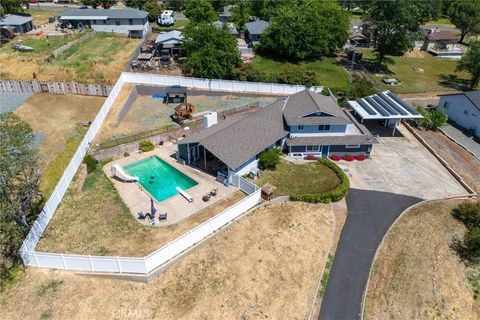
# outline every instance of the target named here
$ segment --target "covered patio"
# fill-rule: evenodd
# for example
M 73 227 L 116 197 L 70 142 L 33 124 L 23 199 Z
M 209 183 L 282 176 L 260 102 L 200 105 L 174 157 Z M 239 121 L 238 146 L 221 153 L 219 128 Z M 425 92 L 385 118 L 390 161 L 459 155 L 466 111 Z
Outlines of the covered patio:
M 423 118 L 414 108 L 397 96 L 388 90 L 376 94 L 355 100 L 348 101 L 349 106 L 354 110 L 354 114 L 362 123 L 368 127 L 370 122 L 374 121 L 373 126 L 380 124 L 385 128 L 391 128 L 391 136 L 395 136 L 396 130 L 401 120 L 414 119 Z

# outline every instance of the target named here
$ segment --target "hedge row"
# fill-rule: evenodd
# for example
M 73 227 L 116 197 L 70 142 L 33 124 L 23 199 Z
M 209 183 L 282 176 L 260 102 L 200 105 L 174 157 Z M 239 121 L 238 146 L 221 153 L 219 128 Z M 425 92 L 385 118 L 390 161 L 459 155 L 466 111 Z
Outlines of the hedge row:
M 335 189 L 317 194 L 291 195 L 289 200 L 296 201 L 301 201 L 315 203 L 324 203 L 335 202 L 339 201 L 345 197 L 350 187 L 350 183 L 348 177 L 341 168 L 331 161 L 325 158 L 318 159 L 318 163 L 327 167 L 333 171 L 339 179 L 340 183 Z

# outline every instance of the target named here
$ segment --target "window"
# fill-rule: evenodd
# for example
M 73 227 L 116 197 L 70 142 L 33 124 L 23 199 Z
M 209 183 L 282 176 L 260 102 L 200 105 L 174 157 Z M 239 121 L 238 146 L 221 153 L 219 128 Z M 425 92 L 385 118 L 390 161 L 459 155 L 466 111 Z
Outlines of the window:
M 448 109 L 449 103 L 448 101 L 445 101 L 443 107 L 444 109 Z
M 360 148 L 360 145 L 346 145 L 345 148 Z
M 299 125 L 298 128 L 298 130 L 304 130 L 304 126 L 303 125 Z
M 133 19 L 129 19 L 129 25 L 133 25 Z
M 103 20 L 103 24 L 106 25 L 106 20 Z
M 330 131 L 330 125 L 319 125 L 318 130 L 321 131 Z
M 319 146 L 317 145 L 308 145 L 306 149 L 308 151 L 319 151 Z
M 325 131 L 330 131 L 331 126 L 329 125 L 325 125 Z
M 120 22 L 120 21 L 116 20 L 118 21 L 115 22 L 118 27 L 121 23 Z

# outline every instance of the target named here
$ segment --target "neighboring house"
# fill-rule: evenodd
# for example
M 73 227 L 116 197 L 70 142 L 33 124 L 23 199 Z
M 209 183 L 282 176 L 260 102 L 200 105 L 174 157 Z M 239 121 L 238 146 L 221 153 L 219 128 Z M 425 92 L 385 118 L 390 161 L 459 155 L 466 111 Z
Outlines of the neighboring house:
M 246 36 L 250 42 L 254 44 L 259 42 L 261 40 L 261 36 L 262 34 L 269 25 L 269 23 L 263 20 L 256 20 L 256 21 L 245 23 L 246 32 Z
M 127 8 L 123 9 L 66 9 L 60 16 L 59 21 L 62 23 L 69 23 L 78 28 L 81 25 L 91 28 L 98 32 L 110 32 L 126 34 L 128 37 L 135 38 L 142 38 L 148 33 L 149 27 L 147 16 L 148 16 L 148 12 L 131 8 Z
M 222 172 L 226 174 L 233 172 L 243 175 L 258 167 L 258 157 L 260 153 L 274 146 L 280 147 L 287 153 L 294 156 L 314 155 L 324 157 L 331 155 L 358 154 L 370 155 L 373 144 L 377 143 L 368 130 L 362 125 L 348 112 L 340 108 L 334 98 L 305 90 L 276 101 L 270 105 L 265 107 L 254 113 L 238 118 L 226 119 L 211 127 L 204 129 L 197 133 L 178 142 L 178 157 L 188 164 L 194 164 L 206 171 L 213 173 Z
M 458 36 L 452 32 L 447 30 L 432 29 L 425 37 L 422 45 L 421 50 L 428 52 L 433 55 L 438 57 L 459 59 L 465 52 L 467 48 L 463 45 L 458 43 Z
M 356 32 L 352 33 L 349 39 L 349 44 L 355 46 L 359 47 L 363 47 L 368 48 L 370 45 L 370 41 L 368 37 L 359 32 Z
M 448 115 L 449 119 L 467 130 L 472 130 L 475 135 L 480 138 L 480 91 L 469 91 L 471 92 L 456 93 L 441 95 L 438 105 L 436 109 L 444 111 Z
M 235 23 L 229 22 L 225 22 L 226 25 L 228 30 L 229 34 L 235 37 L 239 37 L 239 33 L 234 24 Z M 216 21 L 212 23 L 218 30 L 222 29 L 224 25 L 224 22 L 220 21 Z
M 184 37 L 182 31 L 174 30 L 158 35 L 155 41 L 155 46 L 158 51 L 165 49 L 169 49 L 172 56 L 180 54 L 180 51 L 183 44 Z
M 33 28 L 33 18 L 11 14 L 6 14 L 3 19 L 0 20 L 0 26 L 3 27 L 10 27 L 14 28 L 15 33 L 19 34 L 23 34 L 28 32 L 32 30 Z

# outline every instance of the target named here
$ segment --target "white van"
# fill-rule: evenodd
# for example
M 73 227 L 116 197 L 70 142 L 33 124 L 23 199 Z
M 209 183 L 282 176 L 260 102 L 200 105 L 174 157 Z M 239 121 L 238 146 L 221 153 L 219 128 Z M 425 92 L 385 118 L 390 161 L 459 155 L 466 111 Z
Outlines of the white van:
M 174 24 L 175 23 L 174 12 L 171 10 L 166 10 L 162 12 L 162 13 L 158 18 L 158 24 L 162 26 L 170 26 Z

